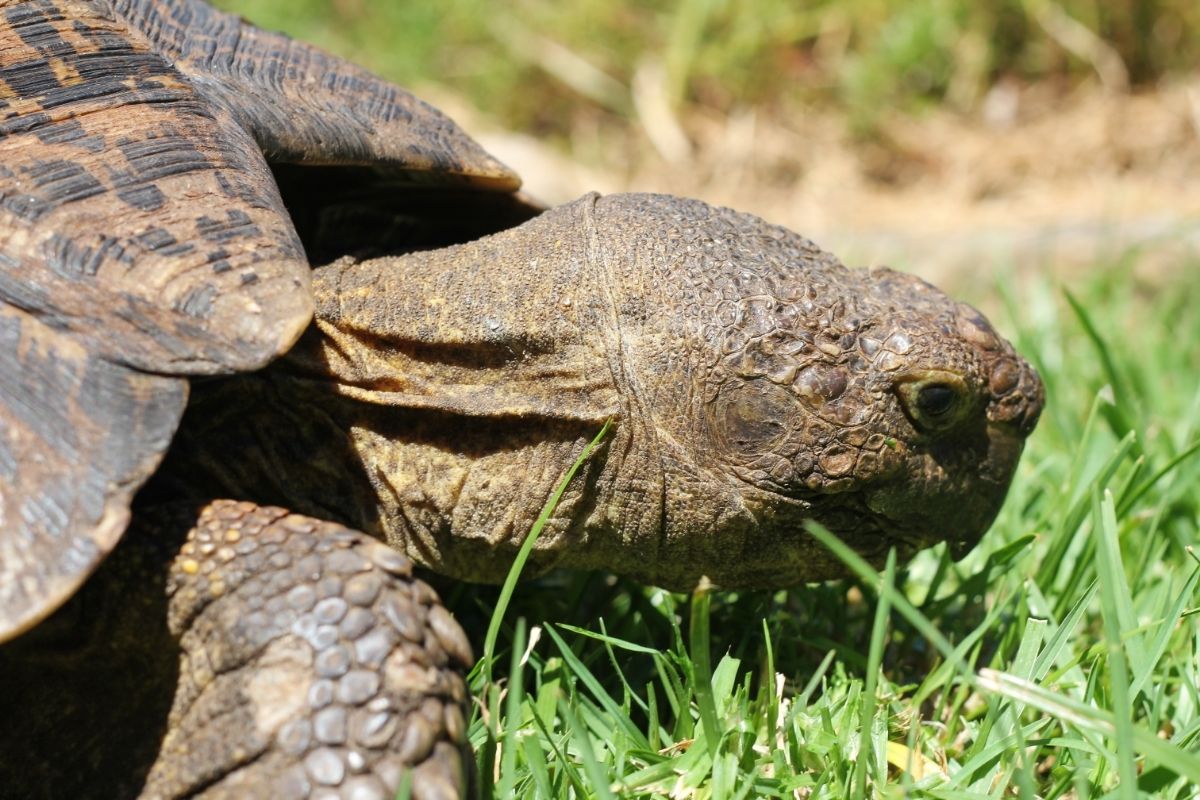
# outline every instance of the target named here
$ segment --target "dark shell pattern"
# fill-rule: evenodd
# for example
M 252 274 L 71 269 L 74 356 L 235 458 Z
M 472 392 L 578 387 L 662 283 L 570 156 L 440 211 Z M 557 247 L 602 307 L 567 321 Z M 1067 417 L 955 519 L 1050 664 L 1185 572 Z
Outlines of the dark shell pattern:
M 188 391 L 184 376 L 255 370 L 286 350 L 310 321 L 312 310 L 308 261 L 267 162 L 370 168 L 418 183 L 441 183 L 502 193 L 516 190 L 520 182 L 438 111 L 360 68 L 193 0 L 3 0 L 0 23 L 0 641 L 27 629 L 65 600 L 119 539 L 128 522 L 131 496 L 156 467 L 179 421 Z

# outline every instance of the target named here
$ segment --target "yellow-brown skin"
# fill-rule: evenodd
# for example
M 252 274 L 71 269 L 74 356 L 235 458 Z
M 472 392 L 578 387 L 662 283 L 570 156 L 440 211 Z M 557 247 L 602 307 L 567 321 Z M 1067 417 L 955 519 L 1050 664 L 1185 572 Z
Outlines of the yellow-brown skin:
M 499 581 L 554 485 L 606 418 L 616 421 L 615 434 L 568 490 L 535 550 L 535 565 L 609 569 L 677 589 L 690 589 L 703 575 L 723 587 L 781 587 L 837 575 L 841 567 L 802 530 L 805 520 L 820 522 L 876 563 L 895 545 L 903 556 L 944 539 L 961 548 L 973 544 L 993 520 L 1043 402 L 1041 380 L 978 313 L 916 278 L 884 269 L 848 269 L 805 239 L 754 217 L 665 195 L 588 196 L 509 231 L 456 247 L 358 263 L 348 259 L 315 271 L 316 324 L 286 358 L 264 372 L 210 389 L 199 387 L 167 471 L 179 470 L 207 491 L 278 503 L 364 529 L 439 572 L 470 580 Z M 250 463 L 225 458 L 251 442 L 259 455 Z

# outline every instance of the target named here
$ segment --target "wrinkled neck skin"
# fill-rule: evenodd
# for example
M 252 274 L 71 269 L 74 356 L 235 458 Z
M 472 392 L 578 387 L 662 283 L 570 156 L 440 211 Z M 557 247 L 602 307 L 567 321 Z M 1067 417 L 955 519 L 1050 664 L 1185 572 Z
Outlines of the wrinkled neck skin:
M 428 567 L 467 580 L 499 581 L 553 489 L 607 418 L 615 429 L 571 484 L 534 549 L 534 567 L 604 568 L 674 589 L 691 589 L 703 576 L 722 587 L 786 586 L 840 575 L 844 569 L 803 530 L 807 521 L 819 522 L 875 563 L 894 545 L 903 557 L 935 541 L 972 545 L 994 518 L 1043 401 L 1039 378 L 977 312 L 914 278 L 887 270 L 847 269 L 807 240 L 756 218 L 678 198 L 652 195 L 589 196 L 500 234 L 456 247 L 358 263 L 342 261 L 315 271 L 317 322 L 291 354 L 240 391 L 232 412 L 259 445 L 258 473 L 226 477 L 224 488 L 274 486 L 270 499 L 371 530 Z M 247 402 L 268 410 L 247 416 Z M 211 404 L 200 419 L 220 417 Z
M 327 506 L 439 572 L 467 580 L 500 581 L 545 503 L 587 444 L 611 418 L 612 432 L 568 487 L 538 542 L 532 559 L 535 571 L 560 566 L 638 572 L 641 564 L 657 560 L 662 517 L 663 477 L 654 427 L 641 409 L 640 390 L 627 368 L 612 276 L 604 272 L 597 258 L 593 196 L 509 231 L 461 246 L 357 263 L 346 259 L 315 271 L 314 289 L 319 309 L 315 326 L 288 357 L 267 373 L 283 401 L 296 408 L 319 408 L 347 438 L 368 491 L 340 489 Z M 302 508 L 316 481 L 300 480 L 287 500 Z M 332 437 L 313 435 L 316 448 Z
M 679 327 L 694 327 L 697 320 L 669 318 L 677 288 L 660 282 L 661 275 L 625 251 L 645 243 L 597 221 L 597 196 L 589 196 L 510 231 L 457 247 L 359 263 L 342 261 L 316 271 L 317 325 L 272 373 L 282 396 L 326 410 L 348 434 L 378 511 L 355 520 L 435 571 L 470 580 L 500 581 L 549 496 L 591 438 L 611 419 L 611 434 L 570 485 L 534 548 L 534 568 L 603 568 L 677 588 L 691 588 L 703 572 L 694 566 L 722 563 L 729 543 L 720 534 L 724 519 L 746 517 L 737 486 L 694 463 L 694 427 L 679 418 L 664 426 L 661 414 L 689 416 L 697 396 L 691 389 L 695 360 Z M 302 504 L 313 482 L 303 481 L 291 502 Z

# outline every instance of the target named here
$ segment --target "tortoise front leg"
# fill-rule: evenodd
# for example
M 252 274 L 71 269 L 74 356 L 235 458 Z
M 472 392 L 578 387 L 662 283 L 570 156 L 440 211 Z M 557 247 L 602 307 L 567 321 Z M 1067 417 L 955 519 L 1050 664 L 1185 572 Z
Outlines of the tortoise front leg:
M 168 626 L 181 643 L 179 682 L 161 751 L 148 777 L 144 796 L 391 798 L 409 770 L 413 798 L 454 798 L 464 793 L 465 687 L 459 672 L 473 661 L 465 635 L 426 584 L 412 577 L 410 561 L 379 542 L 342 526 L 247 503 L 217 501 L 205 507 L 170 568 Z

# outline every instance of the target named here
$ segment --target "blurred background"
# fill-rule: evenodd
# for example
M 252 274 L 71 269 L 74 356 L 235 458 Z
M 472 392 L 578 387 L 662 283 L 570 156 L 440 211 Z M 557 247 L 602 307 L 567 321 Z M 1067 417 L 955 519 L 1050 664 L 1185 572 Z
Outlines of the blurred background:
M 283 30 L 368 66 L 439 106 L 525 177 L 527 191 L 550 203 L 567 201 L 586 191 L 665 190 L 751 211 L 810 236 L 851 264 L 890 263 L 952 285 L 1009 270 L 1068 272 L 1136 250 L 1136 269 L 1151 272 L 1192 264 L 1200 243 L 1200 4 L 1194 0 L 742 0 L 516 0 L 506 5 L 474 0 L 221 0 L 220 4 L 264 26 Z

